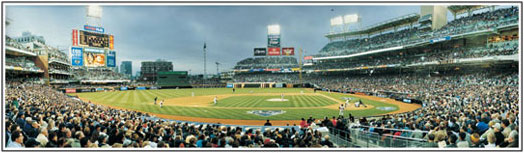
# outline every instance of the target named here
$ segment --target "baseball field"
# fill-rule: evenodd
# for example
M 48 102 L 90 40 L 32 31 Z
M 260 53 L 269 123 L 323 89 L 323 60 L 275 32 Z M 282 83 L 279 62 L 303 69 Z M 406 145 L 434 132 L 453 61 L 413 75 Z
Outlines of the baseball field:
M 69 95 L 76 95 L 82 100 L 114 108 L 144 112 L 162 118 L 187 121 L 243 125 L 263 125 L 266 120 L 270 120 L 273 125 L 299 124 L 301 118 L 307 118 L 311 116 L 318 119 L 329 118 L 339 115 L 339 106 L 345 103 L 348 98 L 350 103 L 344 108 L 344 116 L 346 117 L 351 113 L 354 117 L 369 116 L 398 113 L 412 111 L 420 107 L 420 105 L 403 103 L 391 99 L 368 96 L 315 91 L 314 93 L 312 89 L 298 88 L 250 88 L 238 89 L 234 92 L 229 88 L 214 88 L 210 89 L 197 88 L 195 89 L 178 89 L 144 90 L 115 91 L 82 93 L 74 93 Z M 354 103 L 360 100 L 367 106 L 356 107 Z M 160 101 L 163 101 L 163 106 L 160 108 Z M 213 103 L 216 96 L 217 104 Z M 158 97 L 157 103 L 153 100 Z

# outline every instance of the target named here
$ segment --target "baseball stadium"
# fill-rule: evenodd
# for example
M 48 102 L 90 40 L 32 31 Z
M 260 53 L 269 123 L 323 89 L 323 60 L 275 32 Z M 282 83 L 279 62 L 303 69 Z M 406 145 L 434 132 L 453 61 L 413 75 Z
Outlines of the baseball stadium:
M 168 46 L 169 52 L 176 52 L 177 56 L 172 58 L 162 49 L 152 49 L 142 54 L 131 54 L 129 50 L 143 43 L 122 40 L 138 37 L 146 32 L 119 29 L 114 22 L 132 20 L 133 12 L 119 19 L 107 17 L 122 12 L 128 7 L 140 12 L 148 7 L 89 5 L 63 8 L 72 12 L 41 20 L 19 14 L 27 10 L 38 15 L 39 7 L 48 7 L 57 10 L 67 6 L 20 6 L 6 4 L 4 43 L 3 130 L 2 150 L 10 150 L 48 148 L 73 150 L 81 148 L 96 148 L 104 150 L 118 150 L 129 148 L 152 150 L 168 148 L 174 150 L 185 148 L 196 149 L 290 149 L 313 148 L 356 150 L 360 149 L 483 150 L 520 150 L 520 89 L 520 8 L 517 4 L 453 5 L 444 4 L 407 6 L 413 11 L 406 14 L 393 11 L 384 17 L 366 15 L 365 10 L 376 11 L 374 7 L 405 9 L 400 6 L 350 6 L 361 10 L 354 13 L 345 7 L 309 6 L 313 9 L 321 8 L 328 12 L 322 19 L 324 27 L 294 37 L 286 22 L 279 23 L 248 20 L 264 27 L 247 29 L 262 36 L 253 40 L 244 34 L 248 50 L 233 50 L 229 58 L 237 58 L 230 64 L 216 53 L 217 45 L 237 38 L 201 39 L 195 50 L 176 47 L 188 45 L 181 39 L 192 39 L 183 30 L 165 29 L 156 36 L 164 39 L 163 35 L 188 37 L 167 39 L 173 44 L 150 43 L 145 45 Z M 59 18 L 66 30 L 56 34 L 27 24 L 39 21 L 44 26 L 54 18 Z M 297 44 L 296 37 L 315 37 L 317 48 Z M 217 6 L 193 6 L 189 9 L 219 13 Z M 185 9 L 181 6 L 149 6 L 154 11 Z M 240 14 L 245 6 L 227 6 L 226 10 Z M 209 26 L 191 25 L 204 33 L 213 33 Z M 155 24 L 177 25 L 179 21 L 163 21 Z M 224 23 L 234 28 L 236 23 L 225 18 Z M 268 5 L 248 9 L 271 9 Z M 213 26 L 227 29 L 218 22 Z M 78 21 L 64 17 L 74 15 Z M 285 6 L 298 9 L 303 6 Z M 324 34 L 316 35 L 317 30 Z

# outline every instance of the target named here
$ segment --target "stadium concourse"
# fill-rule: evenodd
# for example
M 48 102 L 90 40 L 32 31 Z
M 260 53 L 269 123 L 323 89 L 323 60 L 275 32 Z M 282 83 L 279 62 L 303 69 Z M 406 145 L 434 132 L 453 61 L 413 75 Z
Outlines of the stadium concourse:
M 365 117 L 356 117 L 349 115 L 319 119 L 303 116 L 295 117 L 302 120 L 298 127 L 277 128 L 270 126 L 259 129 L 253 129 L 213 123 L 186 123 L 155 118 L 146 113 L 111 108 L 83 101 L 69 96 L 56 89 L 70 87 L 91 89 L 125 85 L 154 85 L 150 82 L 125 82 L 121 75 L 105 69 L 76 69 L 75 74 L 65 73 L 68 77 L 56 76 L 68 82 L 46 85 L 41 70 L 45 68 L 36 55 L 49 53 L 26 48 L 8 39 L 6 62 L 7 66 L 5 112 L 6 132 L 4 136 L 7 148 L 28 148 L 37 147 L 80 148 L 177 148 L 181 147 L 196 148 L 261 148 L 276 147 L 280 148 L 301 147 L 398 147 L 441 148 L 519 148 L 519 118 L 518 25 L 518 8 L 512 7 L 492 10 L 453 20 L 441 29 L 423 30 L 416 28 L 380 35 L 370 38 L 329 42 L 317 55 L 313 55 L 312 65 L 303 67 L 303 76 L 296 72 L 273 73 L 259 72 L 247 72 L 242 69 L 260 69 L 293 68 L 298 65 L 295 58 L 250 58 L 237 63 L 236 69 L 240 72 L 233 75 L 232 82 L 283 82 L 291 84 L 309 84 L 318 89 L 332 92 L 355 93 L 421 103 L 421 108 L 411 112 Z M 372 52 L 378 49 L 400 46 L 410 46 L 381 52 Z M 437 43 L 426 43 L 445 36 L 450 36 L 449 40 Z M 220 80 L 214 80 L 203 86 L 221 86 Z M 491 39 L 482 43 L 468 43 L 472 40 L 485 40 Z M 204 80 L 192 79 L 192 84 L 201 84 Z M 99 84 L 113 79 L 112 83 Z M 68 66 L 56 66 L 59 70 Z M 56 58 L 68 62 L 67 58 Z M 497 31 L 496 34 L 487 31 Z

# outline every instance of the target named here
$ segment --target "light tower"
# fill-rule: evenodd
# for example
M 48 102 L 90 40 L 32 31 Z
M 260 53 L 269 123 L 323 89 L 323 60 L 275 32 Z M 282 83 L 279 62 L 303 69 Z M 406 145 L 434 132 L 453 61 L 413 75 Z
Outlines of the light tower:
M 89 23 L 91 22 L 91 25 L 96 25 L 97 26 L 101 27 L 102 8 L 98 5 L 88 5 L 87 7 L 86 14 L 87 22 L 86 20 L 87 25 L 90 25 Z
M 217 70 L 217 75 L 219 75 L 219 65 L 222 63 L 216 62 L 215 62 Z

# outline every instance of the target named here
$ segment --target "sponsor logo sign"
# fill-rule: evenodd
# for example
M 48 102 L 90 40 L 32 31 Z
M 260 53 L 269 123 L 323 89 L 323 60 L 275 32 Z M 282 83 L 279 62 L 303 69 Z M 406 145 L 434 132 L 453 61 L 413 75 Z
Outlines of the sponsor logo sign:
M 116 55 L 115 51 L 108 51 L 107 56 L 107 67 L 115 67 L 116 65 L 116 57 L 115 53 Z
M 437 39 L 432 39 L 428 42 L 433 43 L 444 41 L 449 40 L 452 38 L 449 36 L 445 36 L 447 37 L 435 38 Z
M 248 114 L 252 114 L 265 117 L 277 115 L 281 114 L 286 113 L 286 111 L 280 110 L 254 110 L 250 111 L 247 111 Z
M 268 55 L 272 56 L 276 56 L 281 55 L 280 50 L 281 49 L 277 47 L 275 48 L 268 48 Z
M 254 56 L 266 56 L 267 53 L 266 48 L 254 48 Z
M 396 110 L 396 108 L 394 107 L 376 107 L 376 109 L 384 111 L 389 111 Z
M 78 30 L 74 29 L 73 28 L 72 35 L 72 45 L 74 46 L 78 46 Z
M 104 33 L 104 28 L 100 27 L 93 26 L 89 25 L 84 25 L 84 30 L 93 31 L 95 32 Z
M 70 51 L 71 57 L 71 62 L 72 66 L 83 66 L 83 48 L 77 47 L 72 47 Z
M 268 35 L 268 47 L 280 47 L 280 35 Z
M 286 48 L 282 48 L 282 55 L 290 56 L 295 54 L 294 49 L 293 47 L 288 47 Z
M 76 88 L 68 88 L 64 91 L 67 93 L 76 93 Z

